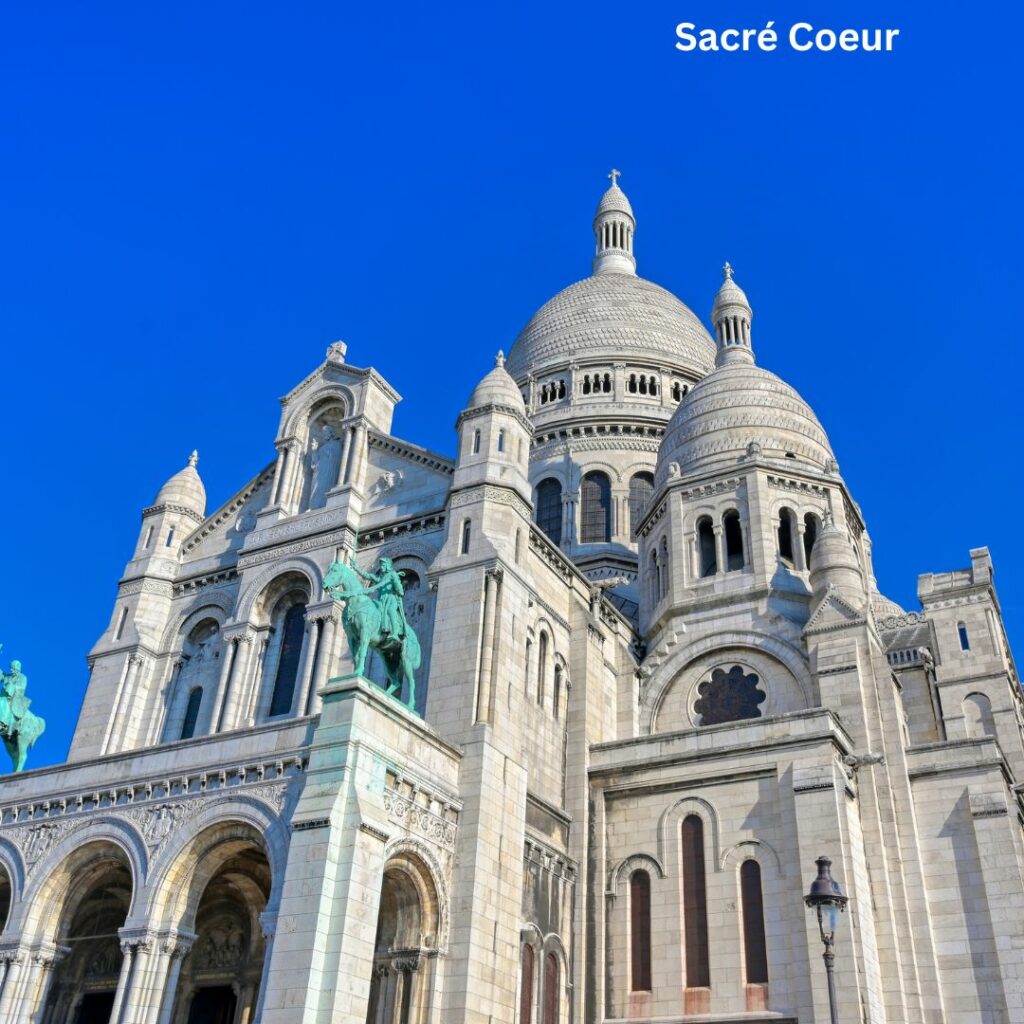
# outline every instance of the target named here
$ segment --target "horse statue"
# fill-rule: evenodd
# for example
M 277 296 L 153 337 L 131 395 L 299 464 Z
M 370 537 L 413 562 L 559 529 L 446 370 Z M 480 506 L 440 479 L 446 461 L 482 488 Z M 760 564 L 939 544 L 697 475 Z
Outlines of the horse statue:
M 27 678 L 21 670 L 21 662 L 12 660 L 9 673 L 0 672 L 0 736 L 12 761 L 14 773 L 22 771 L 29 751 L 45 729 L 45 720 L 29 710 L 30 701 L 25 695 Z
M 403 682 L 407 683 L 405 706 L 415 711 L 415 672 L 421 664 L 421 648 L 416 634 L 405 618 L 402 597 L 404 593 L 400 573 L 394 569 L 389 559 L 383 558 L 379 560 L 377 573 L 364 573 L 354 565 L 340 560 L 332 562 L 324 579 L 323 588 L 335 600 L 343 602 L 342 624 L 347 638 L 356 675 L 364 674 L 367 654 L 371 648 L 379 653 L 385 666 L 388 682 L 384 692 L 394 697 L 400 693 Z M 371 594 L 377 592 L 377 601 Z

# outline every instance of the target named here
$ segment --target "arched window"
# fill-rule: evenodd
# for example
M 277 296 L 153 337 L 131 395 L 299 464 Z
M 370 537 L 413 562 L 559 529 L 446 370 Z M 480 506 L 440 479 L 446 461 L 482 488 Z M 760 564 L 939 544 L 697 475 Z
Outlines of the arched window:
M 583 381 L 582 388 L 582 392 L 585 396 L 591 393 L 591 378 L 588 376 L 584 376 Z
M 636 991 L 651 991 L 651 891 L 649 874 L 645 871 L 637 869 L 630 877 L 630 933 L 631 965 L 631 990 Z
M 532 661 L 533 641 L 527 637 L 525 649 L 525 692 L 528 699 L 531 692 L 532 676 L 533 668 Z
M 497 451 L 502 454 L 505 450 L 506 436 L 506 431 L 502 429 L 499 431 L 497 443 Z
M 809 566 L 813 548 L 820 530 L 820 522 L 817 516 L 813 513 L 806 513 L 804 517 L 804 534 L 803 539 L 805 558 L 805 564 Z
M 560 545 L 562 538 L 562 487 L 560 482 L 553 478 L 546 478 L 537 485 L 536 496 L 536 509 L 535 514 L 537 524 L 555 545 Z
M 562 684 L 562 666 L 556 663 L 554 670 L 553 681 L 553 714 L 557 720 L 560 716 L 560 707 Z
M 744 556 L 742 530 L 739 512 L 735 510 L 728 510 L 723 518 L 725 550 L 726 556 L 726 571 L 734 571 L 744 569 Z
M 471 533 L 471 520 L 467 519 L 463 522 L 461 535 L 460 550 L 460 555 L 467 555 L 470 549 Z
M 479 454 L 481 446 L 481 430 L 475 429 L 473 436 L 473 449 L 472 447 L 473 454 Z
M 670 563 L 668 553 L 667 538 L 663 536 L 660 543 L 659 564 L 659 596 L 663 598 L 667 596 L 670 586 Z
M 995 736 L 994 720 L 989 699 L 986 695 L 979 693 L 971 693 L 964 698 L 962 705 L 967 733 L 969 738 L 980 738 L 984 736 Z
M 753 860 L 745 860 L 740 869 L 740 879 L 746 984 L 768 984 L 768 972 L 760 864 Z
M 559 969 L 558 960 L 554 953 L 548 953 L 545 958 L 544 985 L 543 1024 L 558 1024 L 558 1001 Z
M 794 513 L 789 508 L 782 508 L 779 515 L 778 540 L 778 554 L 784 562 L 792 567 L 794 563 L 793 534 L 795 523 Z
M 652 548 L 649 557 L 649 563 L 647 586 L 647 590 L 650 604 L 652 608 L 657 604 L 660 597 L 660 589 L 658 556 L 656 548 Z
M 269 712 L 270 717 L 287 714 L 291 710 L 298 673 L 305 629 L 305 603 L 298 603 L 289 608 L 285 614 L 282 626 L 282 637 L 280 654 Z
M 959 641 L 961 650 L 966 651 L 970 650 L 970 645 L 967 627 L 965 623 L 961 621 L 957 626 Z
M 646 472 L 638 472 L 630 479 L 629 494 L 630 529 L 631 536 L 635 536 L 636 529 L 653 495 L 654 487 L 653 474 Z
M 702 819 L 696 815 L 689 815 L 682 821 L 682 848 L 685 956 L 686 966 L 685 985 L 689 988 L 710 987 L 704 840 Z
M 165 547 L 169 547 L 172 545 L 174 538 L 175 530 L 172 526 L 168 531 L 165 543 Z
M 541 632 L 538 645 L 537 680 L 537 703 L 543 705 L 545 697 L 546 677 L 546 672 L 548 656 L 548 637 L 546 632 Z
M 717 571 L 716 545 L 712 521 L 709 517 L 702 517 L 697 524 L 697 532 L 699 559 L 699 574 L 701 578 L 713 576 Z
M 535 956 L 532 946 L 524 942 L 521 955 L 521 975 L 519 1024 L 531 1024 L 533 1007 L 534 973 Z
M 627 389 L 629 393 L 637 393 L 637 379 L 636 374 L 630 374 L 630 376 L 627 385 Z
M 186 709 L 180 739 L 189 739 L 194 736 L 203 694 L 202 687 L 195 687 L 190 691 Z
M 609 477 L 604 472 L 591 472 L 584 477 L 581 488 L 582 495 L 581 536 L 581 543 L 601 543 L 611 541 L 611 489 Z

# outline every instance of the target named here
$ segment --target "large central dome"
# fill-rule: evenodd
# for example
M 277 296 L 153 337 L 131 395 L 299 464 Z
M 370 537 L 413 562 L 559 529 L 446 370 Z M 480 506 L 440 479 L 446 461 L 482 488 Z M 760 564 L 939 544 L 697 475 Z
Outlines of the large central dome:
M 548 368 L 575 359 L 607 358 L 617 360 L 633 358 L 669 364 L 701 376 L 714 366 L 716 346 L 698 317 L 670 292 L 651 282 L 628 273 L 603 270 L 559 292 L 534 315 L 518 337 L 508 357 L 508 371 L 519 380 L 529 372 L 539 376 Z

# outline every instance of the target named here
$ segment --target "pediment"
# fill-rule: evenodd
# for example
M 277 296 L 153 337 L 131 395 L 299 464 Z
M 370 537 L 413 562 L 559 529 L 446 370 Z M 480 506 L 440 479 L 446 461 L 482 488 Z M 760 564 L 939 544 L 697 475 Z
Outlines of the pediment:
M 844 628 L 849 626 L 866 624 L 866 619 L 863 611 L 858 609 L 840 594 L 831 584 L 822 599 L 812 613 L 803 631 L 804 635 Z
M 255 527 L 257 514 L 269 503 L 270 491 L 274 475 L 276 459 L 252 479 L 206 519 L 185 541 L 182 548 L 182 562 L 190 562 L 217 556 L 235 558 L 250 531 Z

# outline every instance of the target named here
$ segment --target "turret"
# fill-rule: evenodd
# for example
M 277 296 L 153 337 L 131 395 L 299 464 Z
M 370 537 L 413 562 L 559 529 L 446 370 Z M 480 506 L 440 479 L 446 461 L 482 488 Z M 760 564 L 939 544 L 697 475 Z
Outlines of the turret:
M 523 399 L 513 379 L 504 368 L 504 354 L 499 351 L 493 368 L 477 385 L 456 424 L 459 437 L 457 464 L 454 476 L 453 491 L 481 483 L 490 483 L 514 489 L 528 502 L 533 502 L 528 476 L 529 451 L 531 428 L 523 409 Z
M 820 535 L 816 538 L 810 557 L 810 581 L 815 600 L 820 601 L 825 595 L 830 585 L 836 589 L 844 599 L 858 608 L 864 605 L 866 598 L 865 583 L 857 553 L 848 535 L 838 528 L 830 514 L 826 513 Z
M 205 519 L 206 491 L 197 470 L 198 452 L 193 450 L 185 467 L 173 475 L 160 489 L 152 505 L 142 511 L 142 525 L 133 561 L 155 557 L 176 558 L 182 539 Z
M 599 204 L 593 224 L 596 243 L 593 270 L 595 274 L 608 273 L 636 275 L 636 264 L 633 252 L 633 236 L 635 229 L 635 218 L 628 199 L 616 183 L 621 172 L 614 170 L 608 175 L 613 184 L 604 194 Z
M 732 362 L 754 362 L 751 337 L 752 310 L 744 292 L 733 280 L 733 269 L 727 261 L 723 267 L 724 280 L 715 298 L 711 316 L 718 344 L 717 367 Z

